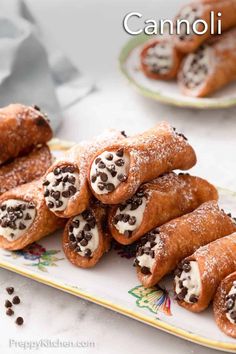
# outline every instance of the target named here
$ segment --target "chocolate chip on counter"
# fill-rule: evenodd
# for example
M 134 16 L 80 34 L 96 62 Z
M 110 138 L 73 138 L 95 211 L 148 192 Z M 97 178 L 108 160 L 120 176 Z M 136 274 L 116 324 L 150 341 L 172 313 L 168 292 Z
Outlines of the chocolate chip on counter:
M 13 304 L 16 305 L 20 303 L 20 298 L 18 296 L 14 296 L 12 300 Z
M 8 308 L 6 312 L 6 315 L 10 316 L 14 315 L 14 310 L 13 312 L 12 308 Z
M 121 134 L 126 138 L 127 138 L 127 135 L 124 130 L 120 132 L 122 133 Z
M 7 287 L 6 290 L 9 295 L 12 295 L 14 291 L 14 288 L 12 287 Z
M 22 317 L 17 317 L 16 321 L 14 322 L 18 325 L 23 325 L 24 321 Z
M 6 300 L 5 303 L 5 307 L 8 308 L 12 307 L 12 303 L 8 300 Z

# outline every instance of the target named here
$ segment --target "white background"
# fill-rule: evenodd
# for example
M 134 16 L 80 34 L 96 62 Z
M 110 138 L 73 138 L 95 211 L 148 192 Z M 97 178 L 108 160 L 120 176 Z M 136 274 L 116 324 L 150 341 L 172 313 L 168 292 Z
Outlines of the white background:
M 207 111 L 184 109 L 162 105 L 140 96 L 133 90 L 121 76 L 118 70 L 117 58 L 121 47 L 130 37 L 122 30 L 122 19 L 128 11 L 137 11 L 143 13 L 144 17 L 165 18 L 172 18 L 182 1 L 131 0 L 28 0 L 45 33 L 65 52 L 84 74 L 92 78 L 96 84 L 96 91 L 65 112 L 63 125 L 57 135 L 62 138 L 78 141 L 83 138 L 91 137 L 108 127 L 116 127 L 131 134 L 150 127 L 160 120 L 167 119 L 187 136 L 196 149 L 198 156 L 198 164 L 192 172 L 206 178 L 215 184 L 236 190 L 236 125 L 235 121 L 236 109 Z M 95 349 L 77 349 L 76 352 L 93 353 L 133 353 L 168 354 L 172 353 L 183 354 L 191 353 L 208 354 L 216 352 L 182 340 L 93 304 L 6 271 L 0 270 L 0 282 L 1 288 L 0 301 L 1 305 L 5 298 L 4 287 L 14 284 L 23 300 L 21 310 L 26 322 L 25 326 L 18 328 L 4 314 L 4 309 L 1 310 L 0 331 L 0 347 L 3 353 L 23 353 L 25 350 L 8 348 L 9 338 L 27 341 L 44 338 L 66 340 L 89 340 L 95 342 Z M 41 352 L 45 353 L 61 351 L 42 348 Z M 75 352 L 71 348 L 60 352 Z

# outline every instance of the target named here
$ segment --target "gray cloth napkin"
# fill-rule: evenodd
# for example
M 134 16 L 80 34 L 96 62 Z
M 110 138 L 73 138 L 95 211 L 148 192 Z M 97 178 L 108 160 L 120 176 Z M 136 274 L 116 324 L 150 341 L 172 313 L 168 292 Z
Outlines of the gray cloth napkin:
M 71 105 L 92 91 L 94 87 L 91 81 L 82 76 L 76 67 L 72 64 L 68 58 L 51 44 L 38 26 L 29 9 L 25 2 L 20 0 L 0 0 L 0 106 L 4 106 L 10 103 L 18 102 L 29 105 L 36 104 L 49 116 L 53 129 L 57 129 L 62 118 L 62 112 L 64 108 Z

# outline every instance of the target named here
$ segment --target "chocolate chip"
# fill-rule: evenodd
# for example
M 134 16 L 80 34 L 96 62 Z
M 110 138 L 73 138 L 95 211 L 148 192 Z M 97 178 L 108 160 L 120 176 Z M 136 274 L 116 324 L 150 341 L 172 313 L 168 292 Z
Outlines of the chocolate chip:
M 88 242 L 85 238 L 80 241 L 81 246 L 83 246 L 83 247 L 87 246 Z
M 117 171 L 112 171 L 110 172 L 112 177 L 115 177 L 117 175 Z
M 37 126 L 44 126 L 46 123 L 45 119 L 43 118 L 45 117 L 39 116 L 36 118 L 35 117 L 35 122 Z
M 13 304 L 16 305 L 20 303 L 20 298 L 18 296 L 14 296 L 12 300 Z
M 80 224 L 80 223 L 79 219 L 76 219 L 72 221 L 72 226 L 75 228 L 79 228 Z
M 35 209 L 35 206 L 33 202 L 29 202 L 28 205 L 28 209 Z
M 12 287 L 7 287 L 6 290 L 9 295 L 12 295 L 14 292 L 14 288 Z
M 99 158 L 98 156 L 95 160 L 95 164 L 98 164 L 101 160 L 100 156 Z
M 64 203 L 60 200 L 56 200 L 55 204 L 57 208 L 61 207 L 63 204 Z
M 8 308 L 12 307 L 12 303 L 8 300 L 6 300 L 5 303 L 5 307 Z
M 116 155 L 119 157 L 123 157 L 124 151 L 124 149 L 122 148 L 118 150 L 117 149 Z
M 133 217 L 130 217 L 128 222 L 130 226 L 131 225 L 132 226 L 133 224 L 134 226 L 137 220 L 135 216 L 131 216 Z
M 92 183 L 95 183 L 97 178 L 97 176 L 96 175 L 92 175 L 91 180 Z
M 70 197 L 70 193 L 67 189 L 67 191 L 63 191 L 62 194 L 63 197 L 65 198 L 69 198 Z
M 105 158 L 109 161 L 113 160 L 113 155 L 111 153 L 107 153 L 105 156 Z
M 125 223 L 129 221 L 130 217 L 130 215 L 128 214 L 124 214 L 122 222 L 123 221 Z
M 22 317 L 17 317 L 16 321 L 14 322 L 18 325 L 23 325 L 24 321 Z
M 137 209 L 139 207 L 138 203 L 134 202 L 131 204 L 130 210 L 132 210 L 132 211 Z
M 69 176 L 67 175 L 65 175 L 62 180 L 64 183 L 68 182 L 68 180 Z
M 228 299 L 225 304 L 226 309 L 227 311 L 231 310 L 234 306 L 235 303 L 233 299 Z
M 50 200 L 47 204 L 48 208 L 50 209 L 54 208 L 54 203 L 51 201 Z
M 77 191 L 76 187 L 72 185 L 70 185 L 68 189 L 70 193 L 70 195 L 74 195 Z
M 192 294 L 189 299 L 190 302 L 192 303 L 196 303 L 198 301 L 198 297 L 196 295 Z
M 102 182 L 106 182 L 108 179 L 108 177 L 106 173 L 102 173 L 101 172 L 100 177 L 102 181 Z
M 24 230 L 26 228 L 25 223 L 24 225 L 21 221 L 19 225 L 19 230 Z
M 100 161 L 98 164 L 98 168 L 103 169 L 106 167 L 106 166 L 103 161 Z
M 191 268 L 190 262 L 188 261 L 184 261 L 183 265 L 182 266 L 183 271 L 187 273 L 190 272 Z
M 43 182 L 43 186 L 47 186 L 51 183 L 47 180 L 46 180 Z
M 236 320 L 236 311 L 232 311 L 230 314 L 230 317 L 234 320 Z
M 128 230 L 125 230 L 124 235 L 125 237 L 130 238 L 132 235 L 132 231 Z
M 14 311 L 10 308 L 8 308 L 6 312 L 6 315 L 10 316 L 14 315 Z
M 86 249 L 84 252 L 85 257 L 90 257 L 92 253 L 90 249 Z
M 44 193 L 44 197 L 48 197 L 49 195 L 50 194 L 48 189 L 46 189 Z
M 35 110 L 40 111 L 41 110 L 39 106 L 38 105 L 34 105 L 32 106 Z
M 118 174 L 117 179 L 121 182 L 125 182 L 127 180 L 127 176 L 126 175 L 121 173 L 122 174 Z
M 92 233 L 90 232 L 85 232 L 85 237 L 84 235 L 85 240 L 90 241 L 92 238 Z
M 124 165 L 125 161 L 123 159 L 119 159 L 115 161 L 116 166 L 119 166 L 120 167 Z
M 96 225 L 96 221 L 94 217 L 93 219 L 88 222 L 91 229 L 93 229 Z
M 107 183 L 106 185 L 106 189 L 110 192 L 114 191 L 115 187 L 113 183 Z
M 53 172 L 55 176 L 59 175 L 61 173 L 61 169 L 58 167 L 54 169 Z
M 121 135 L 123 135 L 126 139 L 127 137 L 127 136 L 125 132 L 126 131 L 121 131 Z
M 177 298 L 180 300 L 184 300 L 185 296 L 187 295 L 188 289 L 185 287 L 183 287 L 181 291 L 179 291 L 181 292 L 177 294 Z
M 97 186 L 102 192 L 104 190 L 105 186 L 106 185 L 102 182 L 99 182 L 97 185 Z
M 149 268 L 145 266 L 142 266 L 144 267 L 140 267 L 142 268 L 140 269 L 142 274 L 147 275 L 151 273 Z
M 90 225 L 87 223 L 86 223 L 83 229 L 85 230 L 83 231 L 90 231 L 91 229 Z
M 51 196 L 52 194 L 52 196 L 55 200 L 59 200 L 60 198 L 60 192 L 58 191 L 52 191 Z
M 5 211 L 6 209 L 6 205 L 2 205 L 1 208 L 2 211 Z

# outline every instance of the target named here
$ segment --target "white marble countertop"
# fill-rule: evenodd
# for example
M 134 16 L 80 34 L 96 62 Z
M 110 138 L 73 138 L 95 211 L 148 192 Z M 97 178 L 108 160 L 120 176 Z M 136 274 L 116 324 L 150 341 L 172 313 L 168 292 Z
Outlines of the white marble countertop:
M 142 97 L 132 90 L 119 74 L 116 61 L 120 46 L 128 37 L 122 32 L 121 19 L 126 12 L 133 9 L 149 13 L 160 10 L 164 14 L 169 8 L 174 12 L 178 2 L 166 0 L 161 8 L 157 6 L 158 0 L 148 2 L 139 0 L 134 1 L 82 0 L 57 0 L 34 2 L 29 0 L 40 21 L 49 33 L 82 70 L 96 80 L 97 90 L 65 112 L 63 125 L 58 133 L 59 137 L 76 141 L 95 135 L 104 128 L 113 127 L 133 133 L 150 127 L 160 120 L 165 119 L 169 121 L 187 136 L 196 149 L 199 162 L 192 172 L 206 178 L 215 184 L 236 190 L 236 109 L 207 111 L 202 111 L 165 106 Z M 16 342 L 26 343 L 42 339 L 68 341 L 89 341 L 93 345 L 89 348 L 72 348 L 54 349 L 65 353 L 80 352 L 89 353 L 139 353 L 143 352 L 154 353 L 168 353 L 185 354 L 189 353 L 208 354 L 215 352 L 172 336 L 104 308 L 2 269 L 0 273 L 1 290 L 0 295 L 1 310 L 0 331 L 0 353 L 22 353 L 28 351 L 16 346 Z M 22 299 L 22 305 L 19 309 L 26 321 L 25 326 L 17 327 L 4 313 L 4 301 L 7 297 L 4 288 L 13 285 Z M 51 348 L 42 347 L 38 350 L 43 353 L 53 352 Z M 84 35 L 85 28 L 87 32 L 85 42 Z

